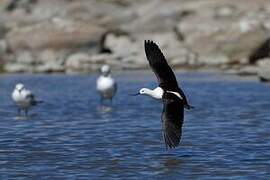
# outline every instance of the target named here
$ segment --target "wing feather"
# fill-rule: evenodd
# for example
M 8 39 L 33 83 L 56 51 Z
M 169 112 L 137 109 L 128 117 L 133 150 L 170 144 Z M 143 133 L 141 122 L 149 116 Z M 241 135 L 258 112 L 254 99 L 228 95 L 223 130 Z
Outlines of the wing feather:
M 165 143 L 167 148 L 174 148 L 178 146 L 180 142 L 182 133 L 182 128 L 184 117 L 184 106 L 183 101 L 180 100 L 176 95 L 168 93 L 165 93 L 163 97 L 163 104 L 164 104 L 162 116 L 162 123 L 163 135 Z
M 170 91 L 179 92 L 179 93 L 183 99 L 185 107 L 189 110 L 191 106 L 188 104 L 187 99 L 184 93 L 181 88 L 179 88 L 176 77 L 173 71 L 170 66 L 169 66 L 165 57 L 161 51 L 157 44 L 152 41 L 146 39 L 145 44 L 145 53 L 148 61 L 151 68 L 155 74 L 158 80 L 159 86 L 163 89 L 167 91 Z
M 176 78 L 170 66 L 169 66 L 165 57 L 157 45 L 153 41 L 147 40 L 149 41 L 145 41 L 145 50 L 146 56 L 150 66 L 154 72 L 158 80 L 159 84 L 159 86 L 163 88 L 164 89 L 171 91 L 175 91 L 177 92 L 179 88 L 178 85 Z
M 24 89 L 24 94 L 25 98 L 30 104 L 34 106 L 38 104 L 37 103 L 43 102 L 41 101 L 37 101 L 34 95 L 31 91 L 26 89 L 25 91 Z

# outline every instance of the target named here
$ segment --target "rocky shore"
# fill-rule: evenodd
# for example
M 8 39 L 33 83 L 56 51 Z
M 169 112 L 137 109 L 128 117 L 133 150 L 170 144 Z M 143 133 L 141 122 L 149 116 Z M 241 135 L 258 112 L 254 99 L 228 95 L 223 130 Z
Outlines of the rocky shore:
M 111 65 L 113 69 L 122 70 L 145 69 L 147 65 L 143 49 L 143 39 L 150 39 L 155 41 L 160 45 L 169 61 L 174 67 L 194 70 L 208 68 L 213 68 L 221 70 L 227 73 L 234 73 L 244 75 L 258 75 L 262 81 L 270 80 L 269 37 L 270 33 L 270 5 L 269 0 L 244 0 L 238 1 L 218 0 L 206 0 L 202 1 L 192 0 L 150 0 L 146 1 L 140 0 L 46 0 L 0 0 L 0 55 L 1 71 L 11 73 L 27 72 L 34 73 L 87 73 L 95 71 L 104 63 Z

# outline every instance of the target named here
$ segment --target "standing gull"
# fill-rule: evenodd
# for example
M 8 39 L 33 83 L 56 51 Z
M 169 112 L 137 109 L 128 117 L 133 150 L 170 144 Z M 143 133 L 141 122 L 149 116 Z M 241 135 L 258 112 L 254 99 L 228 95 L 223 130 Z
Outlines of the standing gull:
M 142 88 L 137 95 L 141 94 L 142 95 L 147 95 L 153 97 L 151 98 L 162 100 L 163 104 L 163 110 L 161 118 L 162 120 L 162 125 L 163 137 L 167 148 L 174 148 L 178 146 L 180 142 L 182 133 L 182 128 L 184 117 L 184 108 L 189 109 L 192 107 L 188 103 L 183 91 L 179 87 L 175 76 L 171 68 L 168 64 L 163 54 L 157 45 L 153 42 L 148 40 L 149 41 L 145 41 L 145 50 L 146 56 L 150 66 L 154 72 L 157 78 L 159 85 L 158 87 L 152 90 L 147 88 Z
M 18 115 L 21 115 L 21 110 L 24 110 L 25 114 L 26 117 L 28 112 L 28 111 L 30 107 L 34 106 L 41 102 L 42 101 L 36 101 L 34 96 L 30 90 L 26 89 L 22 83 L 18 83 L 15 87 L 11 95 L 13 100 L 18 107 Z
M 112 78 L 111 73 L 111 69 L 109 65 L 103 65 L 100 70 L 101 74 L 97 80 L 96 83 L 96 87 L 98 92 L 99 92 L 101 98 L 101 102 L 102 104 L 105 99 L 110 100 L 111 103 L 114 96 L 116 93 L 117 89 L 117 85 L 114 79 Z

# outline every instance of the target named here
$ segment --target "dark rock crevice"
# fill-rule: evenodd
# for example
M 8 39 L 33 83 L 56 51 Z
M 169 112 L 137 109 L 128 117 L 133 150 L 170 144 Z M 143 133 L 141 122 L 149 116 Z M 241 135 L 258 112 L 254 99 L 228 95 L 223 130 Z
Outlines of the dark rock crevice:
M 250 64 L 254 64 L 259 60 L 264 58 L 269 57 L 270 53 L 270 39 L 265 40 L 262 44 L 261 44 L 252 52 L 251 53 L 249 56 L 249 62 Z

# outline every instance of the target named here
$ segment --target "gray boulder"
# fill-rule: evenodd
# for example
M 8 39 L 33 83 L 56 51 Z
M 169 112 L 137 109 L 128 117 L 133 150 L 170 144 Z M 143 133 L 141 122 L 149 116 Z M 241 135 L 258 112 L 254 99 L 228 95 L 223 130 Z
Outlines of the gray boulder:
M 130 9 L 135 15 L 136 13 L 136 18 L 128 23 L 122 24 L 121 28 L 126 31 L 133 34 L 150 33 L 156 33 L 173 31 L 177 22 L 181 19 L 185 12 L 183 10 L 181 4 L 181 2 L 177 1 L 168 1 L 156 0 L 154 1 L 146 1 L 137 5 Z
M 259 67 L 255 65 L 246 65 L 248 66 L 244 66 L 240 68 L 237 72 L 238 75 L 248 76 L 251 75 L 257 75 L 259 70 Z
M 48 63 L 36 66 L 34 70 L 35 73 L 57 73 L 64 72 L 65 70 L 63 65 L 53 62 L 48 62 Z
M 6 37 L 7 45 L 11 50 L 15 51 L 19 49 L 35 50 L 51 48 L 56 49 L 69 49 L 82 47 L 86 46 L 90 48 L 95 46 L 100 42 L 101 36 L 105 33 L 105 29 L 99 27 L 92 24 L 88 24 L 83 22 L 78 22 L 66 20 L 59 18 L 53 18 L 51 21 L 43 22 L 28 26 L 15 29 L 8 33 Z
M 263 21 L 259 18 L 264 15 L 265 11 L 260 11 L 255 8 L 254 7 L 258 7 L 263 4 L 253 4 L 253 8 L 250 4 L 243 1 L 232 1 L 224 3 L 226 1 L 206 1 L 203 3 L 198 3 L 197 1 L 193 1 L 193 6 L 190 5 L 190 10 L 196 12 L 187 16 L 180 21 L 177 26 L 177 32 L 183 36 L 185 41 L 193 51 L 204 58 L 200 58 L 204 64 L 208 64 L 207 58 L 203 57 L 209 57 L 209 65 L 216 64 L 231 63 L 230 61 L 240 60 L 248 57 L 251 51 L 252 51 L 268 37 L 268 33 L 263 26 Z M 221 58 L 216 58 L 217 62 L 214 62 L 212 57 L 219 57 Z
M 34 68 L 33 67 L 26 64 L 22 64 L 18 63 L 14 64 L 15 63 L 6 63 L 3 68 L 5 72 L 14 73 L 29 72 L 34 72 Z
M 172 31 L 167 33 L 161 33 L 141 34 L 138 36 L 117 35 L 112 33 L 107 35 L 105 41 L 105 47 L 112 52 L 112 59 L 116 58 L 120 60 L 124 69 L 136 69 L 143 69 L 148 67 L 148 62 L 146 59 L 144 51 L 144 40 L 152 40 L 158 44 L 165 55 L 170 64 L 177 67 L 185 66 L 194 63 L 196 56 L 190 51 L 188 49 L 182 42 L 178 41 L 176 35 Z
M 258 75 L 259 79 L 263 82 L 270 82 L 270 59 L 268 58 L 258 61 L 259 70 L 258 71 Z
M 85 53 L 77 53 L 69 56 L 65 62 L 65 67 L 66 73 L 72 74 L 75 73 L 88 73 L 92 71 L 97 69 L 97 67 L 96 67 L 92 64 L 90 55 L 89 55 Z

